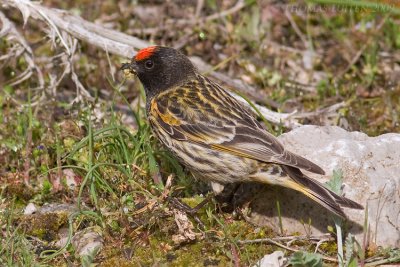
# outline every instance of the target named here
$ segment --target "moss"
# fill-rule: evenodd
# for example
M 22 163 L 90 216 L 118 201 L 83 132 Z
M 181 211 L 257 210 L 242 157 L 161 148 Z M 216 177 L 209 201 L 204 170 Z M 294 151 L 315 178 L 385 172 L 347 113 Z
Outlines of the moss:
M 26 201 L 30 200 L 33 196 L 35 192 L 34 191 L 34 190 L 26 186 L 25 184 L 21 183 L 12 183 L 8 185 L 5 191 L 6 196 L 11 198 L 14 197 L 18 199 L 16 200 L 21 200 Z
M 51 241 L 56 239 L 58 231 L 62 226 L 66 224 L 68 220 L 68 216 L 67 212 L 52 212 L 50 213 L 40 214 L 36 214 L 23 216 L 20 220 L 20 224 L 21 230 L 25 232 L 28 235 L 34 236 L 47 241 Z
M 333 241 L 328 241 L 330 242 L 325 242 L 320 245 L 320 249 L 326 253 L 326 254 L 331 255 L 336 255 L 337 253 L 337 243 Z
M 244 221 L 239 221 L 231 220 L 229 216 L 227 219 L 223 218 L 217 218 L 223 227 L 213 228 L 209 228 L 213 230 L 208 232 L 203 239 L 200 238 L 193 243 L 177 246 L 172 243 L 170 236 L 165 230 L 159 229 L 149 238 L 147 246 L 136 247 L 133 253 L 136 261 L 143 265 L 148 265 L 157 262 L 171 266 L 227 266 L 231 265 L 232 258 L 231 253 L 231 245 L 235 246 L 244 264 L 252 264 L 263 255 L 276 251 L 276 247 L 266 244 L 256 244 L 238 245 L 237 240 L 253 239 L 258 238 L 275 236 L 273 232 L 267 228 L 255 228 Z
M 150 239 L 150 245 L 145 247 L 137 247 L 134 253 L 135 257 L 133 261 L 139 262 L 143 265 L 148 265 L 157 262 L 171 266 L 202 266 L 206 265 L 210 266 L 214 265 L 221 266 L 226 266 L 230 264 L 230 259 L 225 254 L 220 252 L 223 251 L 214 243 L 209 243 L 203 240 L 197 241 L 195 243 L 175 248 L 169 247 L 171 249 L 164 249 L 168 247 L 165 243 L 155 239 Z
M 211 245 L 213 244 L 208 244 L 203 242 L 199 242 L 189 246 L 184 249 L 180 249 L 175 252 L 176 258 L 169 263 L 170 266 L 206 266 L 204 265 L 211 266 L 228 266 L 230 261 L 224 254 L 219 254 L 219 249 Z
M 117 267 L 115 266 L 124 267 L 129 267 L 134 266 L 132 262 L 122 257 L 118 256 L 117 256 L 106 260 L 98 265 L 100 267 Z
M 205 198 L 197 195 L 197 196 L 192 197 L 188 198 L 182 198 L 181 201 L 193 208 L 195 207 L 202 202 Z

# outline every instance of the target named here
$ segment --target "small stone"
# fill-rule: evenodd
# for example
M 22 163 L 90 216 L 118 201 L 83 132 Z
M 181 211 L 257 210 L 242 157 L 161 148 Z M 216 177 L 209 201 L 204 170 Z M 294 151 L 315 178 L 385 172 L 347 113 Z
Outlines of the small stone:
M 99 227 L 90 227 L 76 233 L 73 238 L 72 240 L 72 244 L 75 249 L 75 255 L 80 257 L 88 255 L 93 255 L 93 253 L 98 253 L 98 252 L 103 246 L 104 241 Z
M 283 266 L 287 266 L 287 258 L 284 257 L 284 253 L 281 251 L 276 251 L 271 254 L 268 254 L 258 261 L 256 265 L 252 266 L 255 267 L 270 267 Z
M 36 204 L 30 203 L 25 207 L 24 211 L 24 215 L 28 215 L 33 214 L 37 211 L 37 209 L 35 205 Z

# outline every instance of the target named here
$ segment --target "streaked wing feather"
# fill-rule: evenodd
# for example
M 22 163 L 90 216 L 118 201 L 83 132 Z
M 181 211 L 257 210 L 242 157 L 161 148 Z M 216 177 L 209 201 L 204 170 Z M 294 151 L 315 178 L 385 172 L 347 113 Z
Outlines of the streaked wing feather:
M 339 195 L 332 191 L 328 189 L 321 183 L 304 175 L 298 168 L 294 168 L 289 166 L 282 166 L 283 171 L 293 180 L 298 184 L 303 186 L 303 188 L 314 196 L 317 201 L 340 216 L 345 217 L 343 212 L 339 206 L 347 207 L 355 209 L 363 209 L 363 206 L 354 201 L 347 198 Z
M 177 140 L 187 140 L 233 154 L 265 162 L 281 164 L 303 169 L 320 174 L 324 174 L 323 170 L 315 164 L 304 158 L 286 150 L 275 137 L 267 132 L 255 118 L 254 114 L 226 92 L 218 85 L 199 75 L 197 80 L 193 80 L 178 88 L 166 91 L 152 100 L 150 111 L 151 115 L 150 122 L 158 125 L 173 138 Z

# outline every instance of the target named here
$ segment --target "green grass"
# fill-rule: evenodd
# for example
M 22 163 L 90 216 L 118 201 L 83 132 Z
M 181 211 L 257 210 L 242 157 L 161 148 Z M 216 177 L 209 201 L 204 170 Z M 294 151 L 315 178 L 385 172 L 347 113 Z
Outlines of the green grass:
M 5 266 L 43 266 L 37 260 L 35 253 L 35 247 L 27 238 L 24 234 L 19 231 L 19 228 L 14 226 L 14 222 L 18 214 L 17 209 L 15 206 L 15 201 L 11 201 L 10 206 L 5 208 L 1 210 L 0 215 L 0 226 L 2 230 L 0 235 L 1 239 L 0 246 L 0 265 Z M 0 199 L 3 199 L 1 194 Z

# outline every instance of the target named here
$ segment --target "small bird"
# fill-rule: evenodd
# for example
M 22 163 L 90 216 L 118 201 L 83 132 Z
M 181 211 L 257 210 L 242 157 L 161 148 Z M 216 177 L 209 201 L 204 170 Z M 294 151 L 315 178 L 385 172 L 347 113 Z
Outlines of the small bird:
M 325 170 L 310 161 L 285 149 L 283 145 L 258 122 L 256 114 L 233 97 L 221 86 L 200 74 L 188 58 L 178 51 L 172 48 L 160 46 L 150 46 L 139 51 L 132 59 L 130 63 L 125 63 L 121 68 L 127 74 L 133 74 L 137 76 L 143 85 L 146 93 L 146 107 L 147 117 L 155 136 L 176 156 L 179 161 L 191 171 L 194 176 L 207 181 L 222 184 L 241 182 L 258 182 L 277 185 L 297 190 L 342 218 L 347 218 L 340 206 L 358 209 L 364 209 L 361 205 L 349 199 L 339 195 L 327 189 L 319 182 L 306 176 L 300 169 L 323 175 Z

